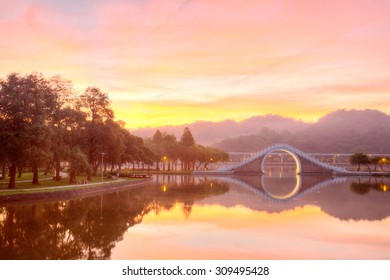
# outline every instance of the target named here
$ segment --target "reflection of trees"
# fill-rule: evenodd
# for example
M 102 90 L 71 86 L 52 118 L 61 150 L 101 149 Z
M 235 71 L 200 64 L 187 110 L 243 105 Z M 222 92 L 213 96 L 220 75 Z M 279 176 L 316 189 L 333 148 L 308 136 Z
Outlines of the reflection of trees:
M 158 214 L 160 210 L 172 209 L 178 202 L 181 206 L 185 217 L 190 215 L 193 204 L 198 200 L 211 195 L 221 194 L 228 191 L 228 185 L 211 181 L 204 180 L 198 182 L 192 181 L 179 183 L 173 182 L 166 185 L 165 192 L 159 184 L 118 193 L 77 200 L 56 202 L 43 204 L 18 206 L 0 207 L 0 259 L 106 259 L 110 258 L 112 250 L 117 242 L 121 240 L 127 229 L 141 222 L 144 215 L 152 211 Z
M 162 209 L 167 210 L 172 209 L 175 205 L 180 204 L 183 213 L 185 218 L 189 217 L 191 213 L 193 204 L 198 201 L 210 196 L 219 195 L 225 193 L 229 190 L 229 185 L 228 183 L 215 180 L 211 180 L 206 178 L 202 179 L 196 178 L 189 176 L 185 176 L 181 182 L 173 181 L 169 181 L 165 183 L 156 183 L 152 190 L 148 190 L 148 194 L 144 195 L 153 197 L 153 203 L 150 204 L 151 208 L 157 215 Z
M 358 194 L 363 195 L 367 194 L 371 190 L 386 192 L 390 190 L 390 185 L 386 183 L 382 180 L 377 181 L 379 180 L 376 179 L 373 181 L 370 180 L 362 182 L 361 183 L 360 178 L 358 182 L 352 182 L 350 186 L 350 189 L 354 192 Z

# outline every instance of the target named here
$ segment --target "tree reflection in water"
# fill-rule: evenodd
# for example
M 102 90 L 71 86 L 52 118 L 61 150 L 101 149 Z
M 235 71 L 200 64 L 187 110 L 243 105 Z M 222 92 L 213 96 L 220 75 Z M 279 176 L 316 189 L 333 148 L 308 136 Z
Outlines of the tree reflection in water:
M 179 183 L 175 182 L 160 183 L 156 182 L 151 186 L 105 195 L 75 200 L 54 202 L 29 205 L 0 207 L 0 259 L 109 259 L 113 248 L 118 241 L 122 240 L 123 236 L 127 229 L 141 222 L 144 215 L 152 211 L 158 213 L 162 210 L 169 210 L 179 203 L 182 207 L 183 215 L 188 218 L 195 202 L 209 196 L 223 194 L 229 190 L 229 184 L 207 179 L 195 180 L 191 177 L 187 177 Z
M 362 195 L 364 195 L 370 192 L 370 190 L 385 192 L 390 191 L 390 184 L 384 182 L 384 178 L 380 178 L 375 178 L 363 181 L 359 178 L 358 182 L 352 182 L 350 186 L 350 189 L 355 193 Z

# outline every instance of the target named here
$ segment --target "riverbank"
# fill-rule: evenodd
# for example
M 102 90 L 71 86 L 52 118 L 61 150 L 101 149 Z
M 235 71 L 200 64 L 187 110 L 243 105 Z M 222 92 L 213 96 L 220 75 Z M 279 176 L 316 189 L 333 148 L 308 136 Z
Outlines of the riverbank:
M 104 182 L 79 185 L 73 185 L 54 187 L 48 187 L 29 189 L 3 190 L 0 191 L 0 205 L 19 204 L 23 204 L 27 202 L 33 202 L 35 203 L 40 201 L 55 200 L 66 200 L 85 197 L 92 196 L 125 190 L 129 188 L 139 187 L 149 182 L 153 179 L 149 178 L 147 179 L 120 179 L 113 181 Z

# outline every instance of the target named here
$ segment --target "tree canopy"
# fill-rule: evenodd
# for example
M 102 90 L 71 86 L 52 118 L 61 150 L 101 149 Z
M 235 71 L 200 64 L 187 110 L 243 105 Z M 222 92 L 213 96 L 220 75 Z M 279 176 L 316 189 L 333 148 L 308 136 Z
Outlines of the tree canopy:
M 39 73 L 24 74 L 12 73 L 0 81 L 0 143 L 2 147 L 0 154 L 0 162 L 9 166 L 9 188 L 16 188 L 16 169 L 27 167 L 34 171 L 33 183 L 38 184 L 38 169 L 43 167 L 47 169 L 56 168 L 55 179 L 60 179 L 60 161 L 67 161 L 71 172 L 70 181 L 74 181 L 75 174 L 80 173 L 96 174 L 98 167 L 102 164 L 101 157 L 104 152 L 106 164 L 120 168 L 121 164 L 133 159 L 150 162 L 152 152 L 145 146 L 142 140 L 130 134 L 122 121 L 116 121 L 108 95 L 96 87 L 88 87 L 81 96 L 75 92 L 71 83 L 58 76 L 48 78 Z

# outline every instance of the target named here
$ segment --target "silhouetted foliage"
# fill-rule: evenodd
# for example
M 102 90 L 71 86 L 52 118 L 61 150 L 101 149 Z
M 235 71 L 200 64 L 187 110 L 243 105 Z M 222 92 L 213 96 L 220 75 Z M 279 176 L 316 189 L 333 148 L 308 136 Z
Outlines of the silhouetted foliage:
M 357 170 L 360 171 L 360 166 L 363 165 L 367 165 L 369 169 L 369 166 L 370 162 L 371 162 L 369 158 L 366 154 L 360 153 L 356 153 L 352 155 L 349 160 L 351 164 L 355 166 L 356 165 L 358 166 Z

